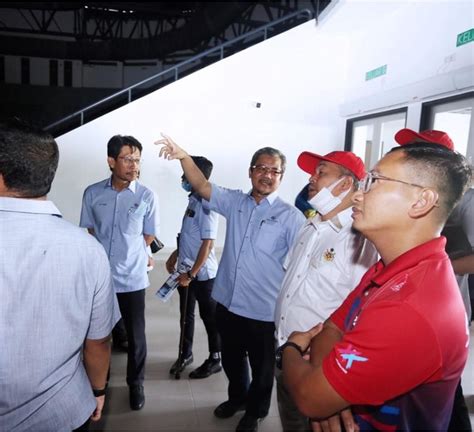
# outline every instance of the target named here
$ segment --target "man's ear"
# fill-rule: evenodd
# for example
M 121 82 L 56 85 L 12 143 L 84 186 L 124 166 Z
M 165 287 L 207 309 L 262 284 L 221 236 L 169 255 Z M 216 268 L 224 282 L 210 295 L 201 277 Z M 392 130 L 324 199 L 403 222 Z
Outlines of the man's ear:
M 354 184 L 354 180 L 353 178 L 349 176 L 345 176 L 344 180 L 341 183 L 342 190 L 345 191 L 353 188 Z
M 354 181 L 352 177 L 348 176 L 344 176 L 344 178 L 339 184 L 338 183 L 333 191 L 333 192 L 335 196 L 339 196 L 342 193 L 352 189 L 354 184 Z
M 110 169 L 114 169 L 116 162 L 116 160 L 112 157 L 107 157 L 107 162 L 110 168 Z
M 2 174 L 0 174 L 0 196 L 4 196 L 4 193 L 8 191 L 8 189 L 5 184 L 4 179 Z
M 423 217 L 426 215 L 436 207 L 439 207 L 439 195 L 435 190 L 424 188 L 418 193 L 417 197 L 418 199 L 414 202 L 409 210 L 409 216 L 413 218 L 418 218 Z

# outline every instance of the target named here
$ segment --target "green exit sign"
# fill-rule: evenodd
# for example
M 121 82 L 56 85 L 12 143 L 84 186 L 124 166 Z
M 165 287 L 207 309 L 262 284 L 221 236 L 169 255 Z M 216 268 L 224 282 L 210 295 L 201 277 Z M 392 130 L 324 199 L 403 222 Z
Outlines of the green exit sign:
M 384 65 L 370 71 L 366 72 L 365 79 L 367 81 L 381 76 L 386 74 L 387 72 L 387 65 Z
M 474 41 L 474 28 L 471 29 L 457 35 L 457 39 L 456 46 L 458 47 Z

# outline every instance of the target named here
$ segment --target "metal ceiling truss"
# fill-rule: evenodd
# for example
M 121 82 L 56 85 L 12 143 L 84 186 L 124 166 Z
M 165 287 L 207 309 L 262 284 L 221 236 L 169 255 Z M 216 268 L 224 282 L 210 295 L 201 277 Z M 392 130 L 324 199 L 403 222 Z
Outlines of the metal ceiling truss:
M 254 2 L 242 13 L 240 17 L 221 32 L 205 40 L 202 40 L 197 46 L 190 50 L 176 51 L 163 58 L 163 64 L 175 64 L 201 52 L 208 50 L 245 34 L 253 30 L 280 18 L 301 8 L 301 3 L 305 6 L 310 6 L 314 14 L 319 5 L 320 1 L 314 0 L 309 2 L 300 2 L 297 0 L 285 0 L 287 1 L 275 2 L 266 1 L 264 2 Z M 291 27 L 293 23 L 286 22 L 280 26 L 280 30 L 286 29 Z M 245 41 L 241 41 L 240 46 L 245 45 Z M 331 1 L 326 1 L 326 6 Z M 235 45 L 235 51 L 239 50 Z M 266 15 L 262 15 L 262 10 Z
M 0 44 L 4 47 L 3 54 L 24 55 L 81 59 L 85 61 L 104 60 L 119 60 L 158 59 L 168 65 L 219 45 L 299 9 L 310 8 L 315 14 L 330 1 L 315 0 L 307 1 L 290 0 L 268 1 L 191 2 L 54 2 L 0 2 Z M 2 8 L 17 12 L 17 19 L 10 22 L 1 18 Z M 42 44 L 28 35 L 48 36 L 48 44 Z M 55 51 L 59 54 L 47 55 Z

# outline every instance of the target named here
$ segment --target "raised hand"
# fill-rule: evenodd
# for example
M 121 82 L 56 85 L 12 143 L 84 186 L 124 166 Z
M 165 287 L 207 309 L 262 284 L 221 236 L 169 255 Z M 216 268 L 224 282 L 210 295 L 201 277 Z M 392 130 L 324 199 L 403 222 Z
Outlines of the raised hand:
M 159 152 L 159 156 L 164 158 L 168 160 L 175 160 L 173 159 L 181 160 L 189 154 L 180 147 L 168 136 L 161 132 L 163 138 L 155 141 L 154 145 L 163 145 Z

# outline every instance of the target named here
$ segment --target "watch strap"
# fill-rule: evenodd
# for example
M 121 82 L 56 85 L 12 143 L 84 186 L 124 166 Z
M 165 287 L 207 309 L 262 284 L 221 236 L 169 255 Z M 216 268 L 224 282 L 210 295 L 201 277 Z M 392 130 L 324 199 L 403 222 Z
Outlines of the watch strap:
M 106 394 L 107 386 L 107 384 L 104 388 L 100 389 L 92 389 L 94 396 L 97 397 L 104 396 Z
M 280 346 L 277 350 L 276 361 L 276 367 L 281 370 L 282 369 L 283 351 L 288 347 L 292 347 L 297 350 L 300 354 L 303 357 L 304 353 L 299 345 L 293 342 L 289 341 Z
M 284 349 L 288 347 L 292 347 L 296 349 L 300 354 L 302 357 L 304 354 L 304 353 L 299 345 L 293 342 L 289 341 L 284 344 L 283 344 L 281 348 L 282 348 L 282 353 Z

